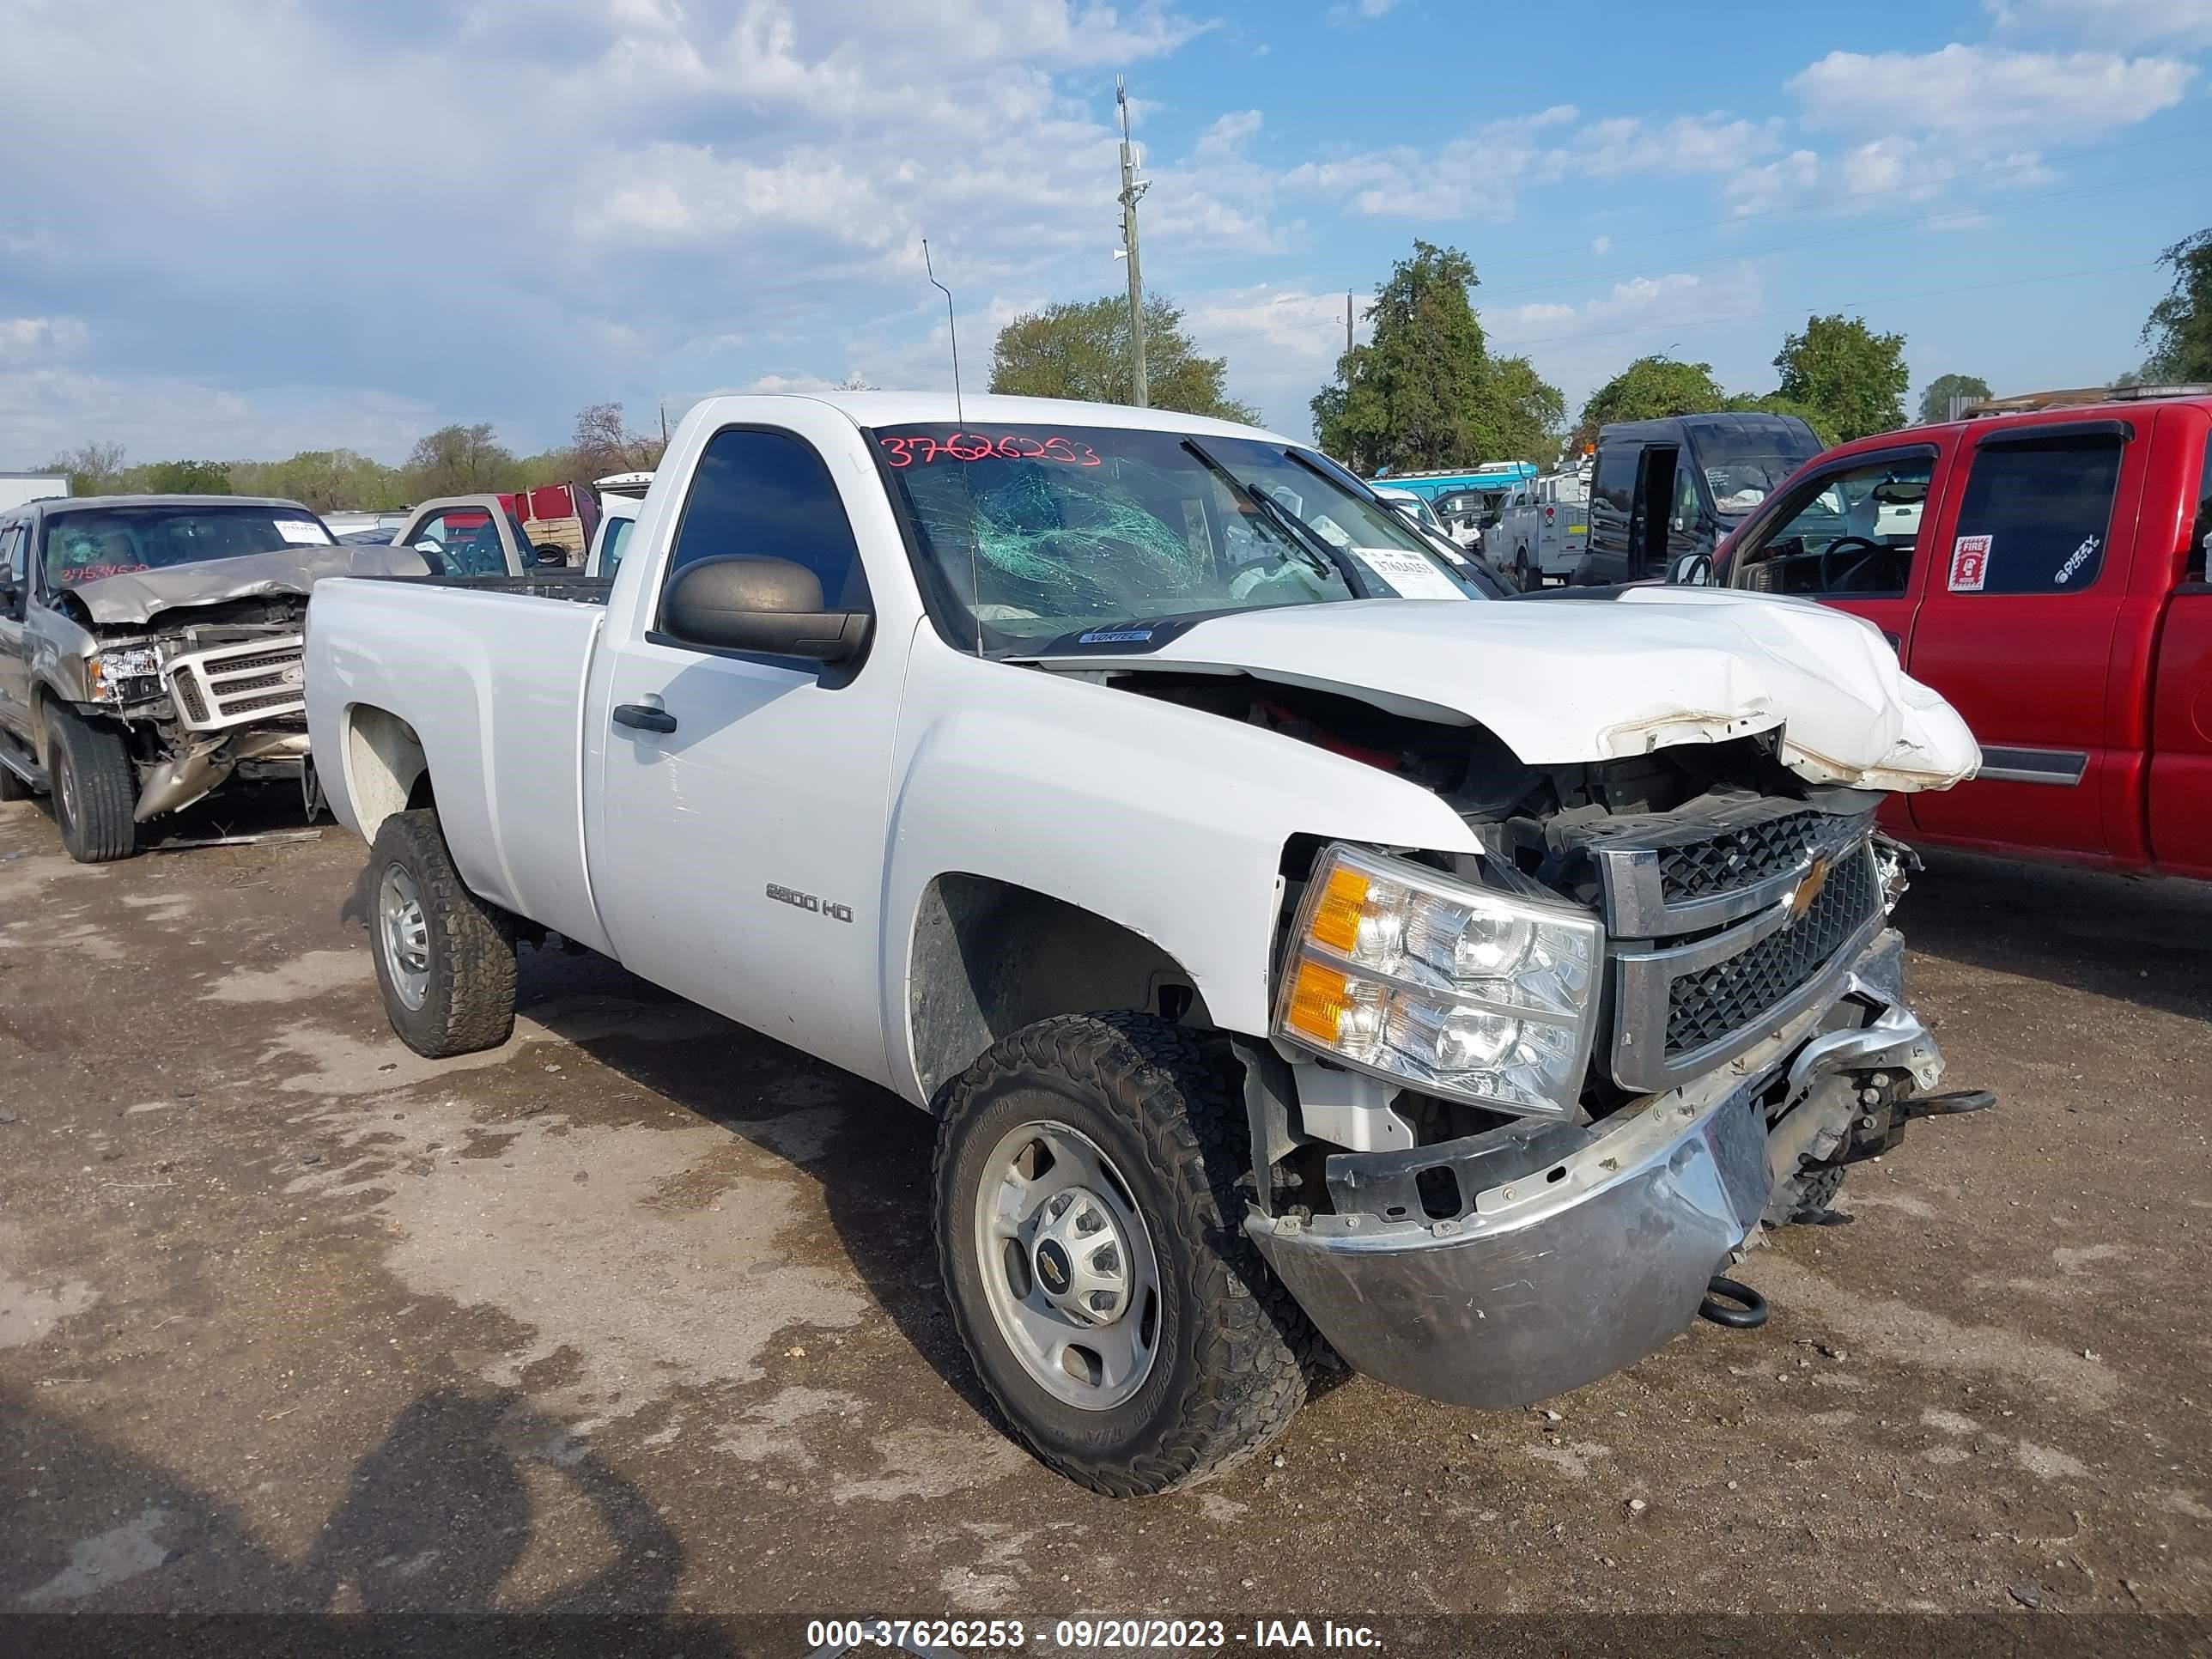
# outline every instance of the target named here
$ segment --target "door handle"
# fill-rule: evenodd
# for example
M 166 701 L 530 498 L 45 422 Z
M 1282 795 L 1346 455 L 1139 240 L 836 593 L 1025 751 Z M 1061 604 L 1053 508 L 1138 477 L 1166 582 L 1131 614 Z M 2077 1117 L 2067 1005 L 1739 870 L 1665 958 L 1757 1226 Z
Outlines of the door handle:
M 678 730 L 677 718 L 663 709 L 639 704 L 623 704 L 614 707 L 611 718 L 615 724 L 639 730 L 665 734 Z

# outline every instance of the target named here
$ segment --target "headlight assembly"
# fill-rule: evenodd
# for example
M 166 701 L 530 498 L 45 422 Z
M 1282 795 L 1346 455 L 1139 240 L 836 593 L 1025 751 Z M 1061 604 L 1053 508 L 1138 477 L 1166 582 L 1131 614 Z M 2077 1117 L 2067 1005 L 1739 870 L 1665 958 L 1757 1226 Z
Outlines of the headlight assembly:
M 1321 853 L 1300 907 L 1276 1009 L 1277 1033 L 1342 1063 L 1436 1093 L 1527 1115 L 1567 1116 L 1578 1098 L 1592 1038 L 1602 930 L 1595 919 L 1575 909 L 1495 893 L 1409 862 L 1338 844 Z
M 93 700 L 116 702 L 157 696 L 161 664 L 157 647 L 148 646 L 118 646 L 97 651 L 87 659 L 86 674 L 88 694 Z

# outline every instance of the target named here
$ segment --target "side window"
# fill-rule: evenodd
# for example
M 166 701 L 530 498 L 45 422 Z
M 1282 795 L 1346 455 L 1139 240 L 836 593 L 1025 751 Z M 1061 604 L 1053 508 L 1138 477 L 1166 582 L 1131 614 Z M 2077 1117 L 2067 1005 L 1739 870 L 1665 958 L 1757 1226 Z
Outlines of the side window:
M 811 447 L 790 434 L 769 430 L 731 428 L 716 434 L 708 442 L 692 483 L 672 550 L 666 579 L 698 559 L 729 556 L 771 557 L 790 561 L 812 571 L 819 580 L 826 607 L 856 610 L 867 603 L 866 581 L 851 526 L 827 466 Z
M 450 574 L 501 574 L 506 573 L 506 554 L 491 516 L 482 508 L 453 508 L 437 513 L 423 522 L 409 541 L 413 547 L 441 556 Z
M 27 603 L 27 565 L 26 553 L 27 537 L 24 527 L 19 525 L 0 529 L 0 571 L 9 591 L 4 600 L 0 600 L 0 614 L 19 621 L 25 614 Z
M 1948 559 L 1946 586 L 1959 592 L 2027 593 L 2081 592 L 2094 585 L 2101 569 L 2124 452 L 2124 440 L 2102 436 L 1979 447 L 1974 455 Z
M 1735 585 L 1771 592 L 1872 598 L 1900 596 L 1908 589 L 1935 459 L 1924 454 L 1873 462 L 1827 473 L 1797 486 L 1766 532 L 1737 559 Z
M 2185 563 L 2185 580 L 2201 583 L 2208 580 L 2208 561 L 2212 559 L 2212 434 L 2208 434 L 2203 465 L 2199 483 L 2199 497 L 2190 534 L 2190 547 Z
M 1675 469 L 1673 485 L 1673 501 L 1670 511 L 1670 530 L 1676 532 L 1687 532 L 1696 530 L 1702 511 L 1697 477 L 1686 460 L 1679 460 Z
M 1592 486 L 1589 533 L 1593 548 L 1601 545 L 1607 551 L 1625 550 L 1641 449 L 1635 445 L 1617 445 L 1601 450 Z
M 627 543 L 635 524 L 634 518 L 610 518 L 602 549 L 600 574 L 611 577 L 617 573 Z

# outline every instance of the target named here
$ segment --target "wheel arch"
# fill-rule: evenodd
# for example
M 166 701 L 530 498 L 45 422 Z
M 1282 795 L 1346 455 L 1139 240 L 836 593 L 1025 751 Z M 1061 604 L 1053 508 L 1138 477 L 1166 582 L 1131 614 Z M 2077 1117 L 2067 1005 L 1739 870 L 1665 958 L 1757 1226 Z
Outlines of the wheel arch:
M 1102 914 L 1018 883 L 958 871 L 936 876 L 924 887 L 908 941 L 905 1010 L 915 1070 L 923 1098 L 935 1109 L 943 1089 L 993 1044 L 1021 1028 L 1054 1016 L 1124 1010 L 1154 1013 L 1195 1027 L 1212 1024 L 1194 976 L 1166 947 Z
M 428 761 L 419 738 L 410 723 L 380 707 L 356 703 L 345 710 L 342 762 L 343 781 L 357 834 L 373 843 L 384 821 L 396 812 L 433 805 Z

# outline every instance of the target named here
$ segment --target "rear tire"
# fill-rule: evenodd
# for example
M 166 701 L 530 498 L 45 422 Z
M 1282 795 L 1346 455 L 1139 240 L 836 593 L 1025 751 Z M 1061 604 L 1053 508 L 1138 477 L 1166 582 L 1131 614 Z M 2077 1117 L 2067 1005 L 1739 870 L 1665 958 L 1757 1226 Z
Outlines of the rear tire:
M 1048 1468 L 1093 1490 L 1118 1498 L 1158 1493 L 1195 1484 L 1250 1455 L 1285 1428 L 1305 1397 L 1305 1370 L 1320 1340 L 1242 1230 L 1249 1149 L 1243 1112 L 1189 1031 L 1144 1014 L 1118 1012 L 1041 1020 L 995 1044 L 951 1086 L 933 1170 L 939 1264 L 956 1326 L 984 1386 L 1022 1442 Z M 1108 1316 L 1086 1322 L 1051 1304 L 1050 1291 L 1096 1284 Z M 1048 1261 L 1054 1227 L 1073 1248 Z
M 498 1047 L 512 1034 L 515 1007 L 517 969 L 514 919 L 467 889 L 454 866 L 434 809 L 394 812 L 383 821 L 372 848 L 368 885 L 373 957 L 388 1018 L 400 1040 L 419 1054 L 439 1060 Z
M 5 764 L 0 764 L 0 802 L 17 801 L 32 798 L 34 793 L 33 789 Z
M 1514 568 L 1515 583 L 1519 592 L 1528 592 L 1538 584 L 1531 568 L 1526 549 L 1517 550 Z
M 137 791 L 136 774 L 122 737 L 112 730 L 94 726 L 68 708 L 55 708 L 48 714 L 47 769 L 52 781 L 55 817 L 64 848 L 75 861 L 89 864 L 119 860 L 137 852 L 137 827 L 134 816 Z

